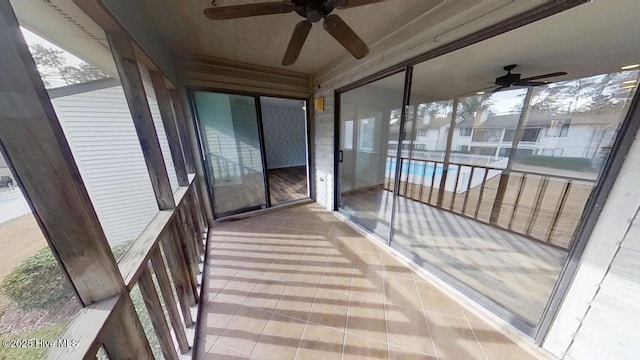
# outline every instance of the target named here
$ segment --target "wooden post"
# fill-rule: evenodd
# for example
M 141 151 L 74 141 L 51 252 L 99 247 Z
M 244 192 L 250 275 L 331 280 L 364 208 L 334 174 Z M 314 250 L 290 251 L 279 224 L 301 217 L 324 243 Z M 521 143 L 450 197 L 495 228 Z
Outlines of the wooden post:
M 111 325 L 106 327 L 106 330 L 103 336 L 103 345 L 110 359 L 153 359 L 154 357 L 146 337 L 141 323 L 129 295 L 125 293 L 121 308 L 117 311 L 117 315 Z
M 192 287 L 188 268 L 179 239 L 175 230 L 175 225 L 171 224 L 171 232 L 169 236 L 165 236 L 161 241 L 174 282 L 186 327 L 190 327 L 193 323 L 189 307 L 196 303 L 195 296 Z
M 195 173 L 195 163 L 191 141 L 184 114 L 182 100 L 181 102 L 180 95 L 176 89 L 172 89 L 167 91 L 169 92 L 171 103 L 175 118 L 182 146 L 182 150 L 184 155 L 185 163 L 188 173 Z
M 68 276 L 81 302 L 86 305 L 108 298 L 125 291 L 125 286 L 113 256 L 56 115 L 29 51 L 20 31 L 18 22 L 8 1 L 0 0 L 0 150 L 15 174 L 16 178 L 53 253 Z
M 175 208 L 175 202 L 163 156 L 148 103 L 133 47 L 129 39 L 122 34 L 107 32 L 107 36 L 133 120 L 156 197 L 160 210 L 166 210 Z
M 149 271 L 148 265 L 144 265 L 145 269 L 140 276 L 138 284 L 153 327 L 165 359 L 170 360 L 177 360 L 178 358 L 171 336 L 170 330 L 163 312 L 162 306 Z
M 151 256 L 151 261 L 153 269 L 156 275 L 157 281 L 172 325 L 181 353 L 186 353 L 190 348 L 187 340 L 182 321 L 178 312 L 178 306 L 174 297 L 171 284 L 161 252 L 159 249 L 154 250 Z
M 180 86 L 178 90 L 179 96 L 183 105 L 184 117 L 184 122 L 186 126 L 193 152 L 195 169 L 198 180 L 199 190 L 202 195 L 203 205 L 205 212 L 208 227 L 213 226 L 213 212 L 208 190 L 206 186 L 205 175 L 203 167 L 203 162 L 201 150 L 199 146 L 198 137 L 195 128 L 194 121 L 195 117 L 191 114 L 191 108 L 185 104 L 189 104 L 186 87 Z
M 197 280 L 196 276 L 199 272 L 198 264 L 199 264 L 197 252 L 194 239 L 193 240 L 194 232 L 187 222 L 188 220 L 183 210 L 185 209 L 184 203 L 176 215 L 176 228 L 187 264 L 188 264 L 191 281 L 194 289 L 197 289 Z
M 179 186 L 188 186 L 189 182 L 181 142 L 176 123 L 169 93 L 165 83 L 165 78 L 162 73 L 154 71 L 150 71 L 150 75 L 160 112 L 171 153 L 174 166 L 176 173 Z

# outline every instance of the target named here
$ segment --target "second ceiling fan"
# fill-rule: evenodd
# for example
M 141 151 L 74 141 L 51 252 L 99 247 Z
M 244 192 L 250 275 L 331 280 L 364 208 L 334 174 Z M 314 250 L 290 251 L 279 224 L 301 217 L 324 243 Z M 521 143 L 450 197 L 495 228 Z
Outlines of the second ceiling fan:
M 334 9 L 344 9 L 381 2 L 384 0 L 291 0 L 285 1 L 271 2 L 208 8 L 204 10 L 205 16 L 212 20 L 223 20 L 239 18 L 295 12 L 306 19 L 295 25 L 295 27 L 282 61 L 282 65 L 291 65 L 295 63 L 310 31 L 313 23 L 324 19 L 323 28 L 356 58 L 360 59 L 367 55 L 369 51 L 367 46 L 357 34 L 337 15 L 333 14 Z

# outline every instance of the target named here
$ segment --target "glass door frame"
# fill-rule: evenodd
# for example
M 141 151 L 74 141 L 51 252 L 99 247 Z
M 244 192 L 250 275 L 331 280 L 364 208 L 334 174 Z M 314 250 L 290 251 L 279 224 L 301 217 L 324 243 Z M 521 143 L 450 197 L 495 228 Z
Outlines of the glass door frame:
M 312 191 L 311 152 L 311 113 L 309 98 L 268 94 L 264 93 L 240 91 L 203 86 L 186 86 L 187 94 L 199 152 L 199 157 L 204 173 L 204 180 L 211 205 L 215 204 L 215 196 L 213 193 L 209 178 L 210 172 L 207 165 L 204 147 L 202 143 L 202 134 L 199 123 L 194 94 L 197 91 L 216 93 L 228 95 L 234 95 L 250 97 L 254 99 L 261 155 L 261 160 L 263 172 L 263 179 L 265 199 L 265 206 L 260 205 L 244 208 L 233 211 L 217 214 L 212 210 L 214 220 L 224 219 L 224 218 L 244 213 L 275 208 L 309 200 L 313 197 Z M 307 197 L 301 199 L 282 202 L 272 206 L 271 202 L 267 166 L 264 132 L 263 127 L 261 99 L 262 97 L 276 98 L 300 101 L 304 101 L 305 105 L 306 166 L 307 186 Z
M 538 323 L 533 327 L 502 306 L 445 272 L 427 262 L 423 262 L 420 266 L 436 276 L 473 301 L 479 304 L 534 340 L 536 344 L 541 345 L 546 336 L 575 275 L 582 255 L 604 205 L 613 187 L 614 182 L 622 167 L 626 155 L 631 147 L 636 134 L 640 129 L 640 91 L 636 91 L 618 131 L 609 157 L 603 166 L 600 177 L 585 207 L 582 218 L 568 251 L 567 258 L 561 270 Z M 483 34 L 464 38 L 368 76 L 345 86 L 334 90 L 334 197 L 333 210 L 339 213 L 340 197 L 340 160 L 341 127 L 340 96 L 344 93 L 404 71 L 406 76 L 411 75 L 413 66 L 482 41 L 519 27 L 508 23 L 499 31 L 493 29 Z M 396 204 L 399 188 L 401 167 L 396 165 L 396 173 L 391 220 L 388 240 L 384 240 L 361 224 L 351 216 L 346 216 L 348 220 L 382 242 L 390 246 L 393 241 L 393 234 Z M 400 130 L 400 139 L 396 156 L 396 164 L 401 156 L 401 143 L 407 109 L 410 104 L 411 78 L 405 78 Z M 552 15 L 565 9 L 561 6 L 560 9 L 549 9 L 542 14 L 537 14 L 542 18 Z M 413 258 L 409 252 L 393 248 L 408 259 Z M 519 26 L 525 25 L 539 19 L 535 18 Z

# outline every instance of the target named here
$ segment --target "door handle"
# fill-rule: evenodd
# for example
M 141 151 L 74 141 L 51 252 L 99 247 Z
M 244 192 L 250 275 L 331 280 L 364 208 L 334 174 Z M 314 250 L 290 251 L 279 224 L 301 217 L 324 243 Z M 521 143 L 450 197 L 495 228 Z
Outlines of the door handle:
M 341 150 L 339 150 L 339 162 L 342 163 L 343 161 L 343 151 Z

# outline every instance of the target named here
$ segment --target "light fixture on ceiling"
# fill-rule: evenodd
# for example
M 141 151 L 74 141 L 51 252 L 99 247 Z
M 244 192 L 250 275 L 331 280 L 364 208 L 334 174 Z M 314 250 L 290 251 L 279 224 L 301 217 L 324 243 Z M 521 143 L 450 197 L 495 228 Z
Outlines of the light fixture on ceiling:
M 629 70 L 634 69 L 640 67 L 640 64 L 629 64 L 631 65 L 626 65 L 621 67 L 620 69 L 623 70 Z
M 628 85 L 621 87 L 626 90 L 627 89 L 632 89 L 636 87 L 636 85 Z
M 621 84 L 626 85 L 634 84 L 638 81 L 634 79 L 632 80 L 623 81 L 623 83 Z
M 485 93 L 485 91 L 479 91 L 475 94 L 480 95 L 484 95 Z

